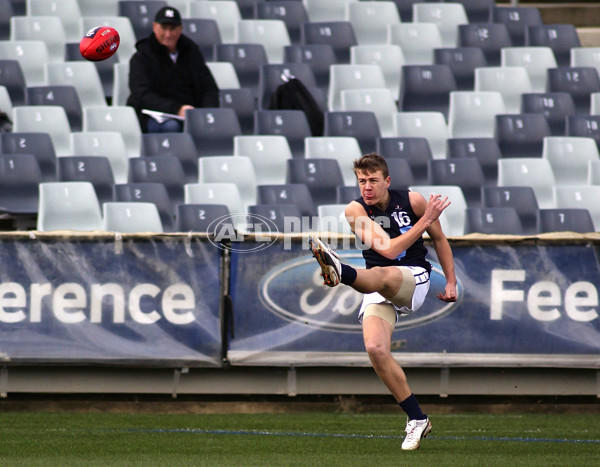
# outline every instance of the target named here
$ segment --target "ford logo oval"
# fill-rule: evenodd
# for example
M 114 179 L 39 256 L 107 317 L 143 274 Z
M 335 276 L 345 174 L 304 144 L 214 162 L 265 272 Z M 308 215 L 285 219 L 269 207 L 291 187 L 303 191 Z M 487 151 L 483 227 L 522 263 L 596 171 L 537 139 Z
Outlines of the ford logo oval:
M 320 270 L 313 256 L 296 258 L 281 264 L 267 273 L 261 280 L 259 296 L 263 304 L 269 311 L 286 320 L 317 328 L 340 332 L 362 333 L 362 328 L 357 318 L 363 295 L 350 287 L 342 286 L 331 288 L 323 286 Z M 464 295 L 463 285 L 458 281 L 457 290 L 458 298 L 457 302 L 447 303 L 439 300 L 436 295 L 444 290 L 445 280 L 440 266 L 434 262 L 430 278 L 430 291 L 422 307 L 415 314 L 401 316 L 395 327 L 395 331 L 424 325 L 448 315 L 457 307 Z M 343 262 L 359 268 L 364 268 L 364 261 L 360 252 L 337 251 Z

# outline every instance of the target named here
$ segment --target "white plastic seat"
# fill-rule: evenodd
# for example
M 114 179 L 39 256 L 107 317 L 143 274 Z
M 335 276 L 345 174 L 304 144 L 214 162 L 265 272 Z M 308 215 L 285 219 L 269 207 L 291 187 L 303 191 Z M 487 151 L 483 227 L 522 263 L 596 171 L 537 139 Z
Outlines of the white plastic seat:
M 387 40 L 387 26 L 391 24 L 397 24 L 401 23 L 400 15 L 396 5 L 393 1 L 359 2 L 349 2 L 346 6 L 346 20 L 350 21 L 352 25 L 359 45 L 380 44 L 385 44 Z
M 495 91 L 501 93 L 507 113 L 520 113 L 521 103 L 521 95 L 525 93 L 529 93 L 533 91 L 532 85 L 527 71 L 524 67 L 518 66 L 512 67 L 483 67 L 475 69 L 475 74 L 474 91 L 478 92 L 487 91 Z
M 210 156 L 200 157 L 198 161 L 198 183 L 233 183 L 237 186 L 245 207 L 256 204 L 257 182 L 254 167 L 250 158 L 246 156 L 236 155 L 238 156 Z
M 433 159 L 442 159 L 446 158 L 446 148 L 448 136 L 448 129 L 444 115 L 440 112 L 399 112 L 394 115 L 395 136 L 406 137 L 423 137 L 427 139 L 431 150 Z
M 555 180 L 557 185 L 585 185 L 588 181 L 588 161 L 600 161 L 600 155 L 594 138 L 580 137 L 570 137 L 552 136 L 543 138 L 543 146 L 542 157 L 549 161 L 555 175 Z
M 107 106 L 105 107 L 88 107 L 83 109 L 83 131 L 116 131 L 121 133 L 127 149 L 128 157 L 139 157 L 141 153 L 141 145 L 142 133 L 137 116 L 133 107 L 125 106 Z
M 97 0 L 77 0 L 82 16 L 94 16 L 109 15 L 114 16 L 118 15 L 118 0 L 103 0 L 100 2 Z
M 311 137 L 305 138 L 305 159 L 315 158 L 322 159 L 336 159 L 341 170 L 345 186 L 353 186 L 357 184 L 356 176 L 353 170 L 353 161 L 362 156 L 362 152 L 357 140 L 353 137 L 333 136 L 325 136 L 321 137 Z
M 55 152 L 57 156 L 66 155 L 70 154 L 70 140 L 71 128 L 64 108 L 60 106 L 48 106 L 36 105 L 34 106 L 18 106 L 13 108 L 13 131 L 18 132 L 44 132 L 49 134 L 53 144 Z
M 540 209 L 549 209 L 555 207 L 554 199 L 552 189 L 556 185 L 555 176 L 549 161 L 543 158 L 531 158 L 519 157 L 517 158 L 506 158 L 498 160 L 498 186 L 531 186 L 535 193 L 538 203 Z
M 37 230 L 42 231 L 68 230 L 85 231 L 102 230 L 103 222 L 100 206 L 93 184 L 89 182 L 45 182 L 39 184 L 39 205 L 37 223 Z
M 229 211 L 234 226 L 237 226 L 244 222 L 247 211 L 238 188 L 236 184 L 231 182 L 223 183 L 193 183 L 184 185 L 184 204 L 213 204 L 226 205 Z
M 108 158 L 114 175 L 115 183 L 120 184 L 127 183 L 128 177 L 128 158 L 127 149 L 121 133 L 116 131 L 88 131 L 84 132 L 75 132 L 71 134 L 71 152 L 73 155 L 104 156 Z
M 394 117 L 398 110 L 396 103 L 390 90 L 386 88 L 381 88 L 377 89 L 363 89 L 341 90 L 341 110 L 346 111 L 370 111 L 374 113 L 377 119 L 382 137 L 391 137 L 395 135 L 394 124 Z
M 317 217 L 317 232 L 329 232 L 343 234 L 351 234 L 353 233 L 348 222 L 346 221 L 345 212 L 346 204 L 322 204 L 317 207 L 318 216 Z
M 570 50 L 570 67 L 593 67 L 597 69 L 600 75 L 600 47 L 572 47 Z
M 282 20 L 272 19 L 247 19 L 238 21 L 235 28 L 235 40 L 239 43 L 257 43 L 263 45 L 269 62 L 275 64 L 284 62 L 284 47 L 292 44 L 285 24 Z
M 238 21 L 242 20 L 241 13 L 237 2 L 229 0 L 215 1 L 194 1 L 190 2 L 190 18 L 205 18 L 214 19 L 217 23 L 221 37 L 223 43 L 232 43 L 236 42 L 236 26 Z
M 441 194 L 443 198 L 447 196 L 451 203 L 444 211 L 439 219 L 444 233 L 448 236 L 460 236 L 464 235 L 464 230 L 467 205 L 462 189 L 458 186 L 454 185 L 415 185 L 409 187 L 409 190 L 414 191 L 419 193 L 428 201 L 431 194 Z
M 533 92 L 546 92 L 547 69 L 557 67 L 557 63 L 551 48 L 547 47 L 506 47 L 501 49 L 501 67 L 525 67 L 529 76 Z
M 118 58 L 119 62 L 128 62 L 131 57 L 136 51 L 135 47 L 136 41 L 135 33 L 133 27 L 129 18 L 124 16 L 110 15 L 108 11 L 102 15 L 96 16 L 82 16 L 80 23 L 80 29 L 81 37 L 94 27 L 101 26 L 110 26 L 114 28 L 119 32 L 120 40 L 120 44 L 116 54 Z
M 11 40 L 21 41 L 24 40 L 39 40 L 44 42 L 47 46 L 49 61 L 54 62 L 64 61 L 65 52 L 66 36 L 64 28 L 61 19 L 56 16 L 13 16 L 11 19 Z
M 114 202 L 105 202 L 103 205 L 103 230 L 112 232 L 129 233 L 148 232 L 159 233 L 163 233 L 163 227 L 156 204 L 148 202 L 134 202 L 116 201 Z
M 9 40 L 5 41 L 0 41 L 0 58 L 3 59 L 17 60 L 21 67 L 27 87 L 34 86 L 42 86 L 47 85 L 46 64 L 49 60 L 49 55 L 47 46 L 45 42 L 37 40 Z
M 4 86 L 0 86 L 0 108 L 4 112 L 9 116 L 12 116 L 13 110 L 13 106 L 11 98 L 6 87 Z
M 113 77 L 112 100 L 112 106 L 124 106 L 130 94 L 128 79 L 129 77 L 129 62 L 121 62 L 113 64 Z
M 438 26 L 434 23 L 424 23 L 404 23 L 388 25 L 388 36 L 387 43 L 399 45 L 403 52 L 406 65 L 428 65 L 434 63 L 434 49 L 443 48 L 443 40 Z
M 286 137 L 282 135 L 245 135 L 234 137 L 234 156 L 245 156 L 251 159 L 255 172 L 257 185 L 272 185 L 285 183 L 287 166 L 287 160 L 292 158 L 292 153 Z
M 307 12 L 310 22 L 335 21 L 344 21 L 346 17 L 346 8 L 347 4 L 359 1 L 357 0 L 302 0 Z
M 600 185 L 600 160 L 590 160 L 587 164 L 587 175 L 586 184 L 591 185 Z
M 562 186 L 555 186 L 553 189 L 555 207 L 561 209 L 563 208 L 568 209 L 574 208 L 579 209 L 587 209 L 591 215 L 594 225 L 595 231 L 600 231 L 600 203 L 597 202 L 600 198 L 600 185 L 590 185 L 586 186 L 572 185 L 564 185 Z
M 423 3 L 419 2 L 413 4 L 413 22 L 418 23 L 433 23 L 437 25 L 441 33 L 443 47 L 456 47 L 458 44 L 458 26 L 462 24 L 468 24 L 469 22 L 464 6 L 460 3 L 443 3 L 439 2 L 429 3 Z
M 48 85 L 68 85 L 76 88 L 82 108 L 94 106 L 106 106 L 107 104 L 99 74 L 97 68 L 92 62 L 86 61 L 69 61 L 57 63 L 49 63 L 46 65 Z
M 79 6 L 78 0 L 57 0 L 53 1 L 45 0 L 27 0 L 27 11 L 28 15 L 37 16 L 58 16 L 62 22 L 67 42 L 77 42 L 81 39 L 79 23 L 82 15 Z
M 474 137 L 494 137 L 495 123 L 495 116 L 498 114 L 506 113 L 506 109 L 503 98 L 501 93 L 497 91 L 452 91 L 450 95 L 448 122 L 449 137 L 453 138 Z
M 364 45 L 352 46 L 350 49 L 350 60 L 351 64 L 357 64 L 378 65 L 381 69 L 383 73 L 386 86 L 392 93 L 393 98 L 397 101 L 400 95 L 401 69 L 405 62 L 404 56 L 400 46 L 391 44 L 375 44 L 371 45 Z
M 330 81 L 328 93 L 328 107 L 330 111 L 337 111 L 341 110 L 341 91 L 349 89 L 363 89 L 386 88 L 386 82 L 381 68 L 377 65 L 371 65 L 335 64 L 330 66 Z
M 234 66 L 231 62 L 206 62 L 206 64 L 214 78 L 219 89 L 240 89 L 240 82 Z

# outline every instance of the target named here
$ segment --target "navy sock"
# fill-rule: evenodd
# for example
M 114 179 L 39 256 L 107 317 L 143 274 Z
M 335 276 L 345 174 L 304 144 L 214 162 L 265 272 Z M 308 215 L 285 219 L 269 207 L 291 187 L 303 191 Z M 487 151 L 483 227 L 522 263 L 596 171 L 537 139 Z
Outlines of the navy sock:
M 357 271 L 353 268 L 352 267 L 342 263 L 341 266 L 341 276 L 340 280 L 342 284 L 348 285 L 352 285 L 355 281 L 357 277 Z
M 400 406 L 408 416 L 409 420 L 414 420 L 412 419 L 421 420 L 428 418 L 422 411 L 420 407 L 417 399 L 413 393 L 407 398 L 399 403 Z

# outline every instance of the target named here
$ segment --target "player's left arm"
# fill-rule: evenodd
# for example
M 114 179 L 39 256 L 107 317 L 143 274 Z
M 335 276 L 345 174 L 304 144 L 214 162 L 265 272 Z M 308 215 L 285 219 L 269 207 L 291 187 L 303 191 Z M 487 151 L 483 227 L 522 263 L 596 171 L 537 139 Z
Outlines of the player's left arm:
M 431 239 L 446 280 L 446 285 L 443 293 L 440 293 L 436 296 L 441 300 L 447 302 L 453 302 L 457 300 L 457 280 L 455 275 L 453 255 L 450 245 L 441 227 L 439 218 L 426 229 Z M 416 215 L 420 216 L 425 212 L 425 207 L 422 202 L 422 197 L 416 196 L 411 196 L 411 205 Z

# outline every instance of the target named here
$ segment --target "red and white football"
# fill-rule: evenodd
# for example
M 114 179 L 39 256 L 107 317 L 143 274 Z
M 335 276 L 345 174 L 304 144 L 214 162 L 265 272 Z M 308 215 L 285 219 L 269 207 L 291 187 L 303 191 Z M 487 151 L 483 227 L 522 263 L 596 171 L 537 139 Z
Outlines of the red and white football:
M 91 29 L 80 41 L 80 54 L 86 59 L 92 61 L 101 61 L 109 58 L 116 52 L 120 44 L 120 36 L 116 29 L 109 26 L 99 26 Z

